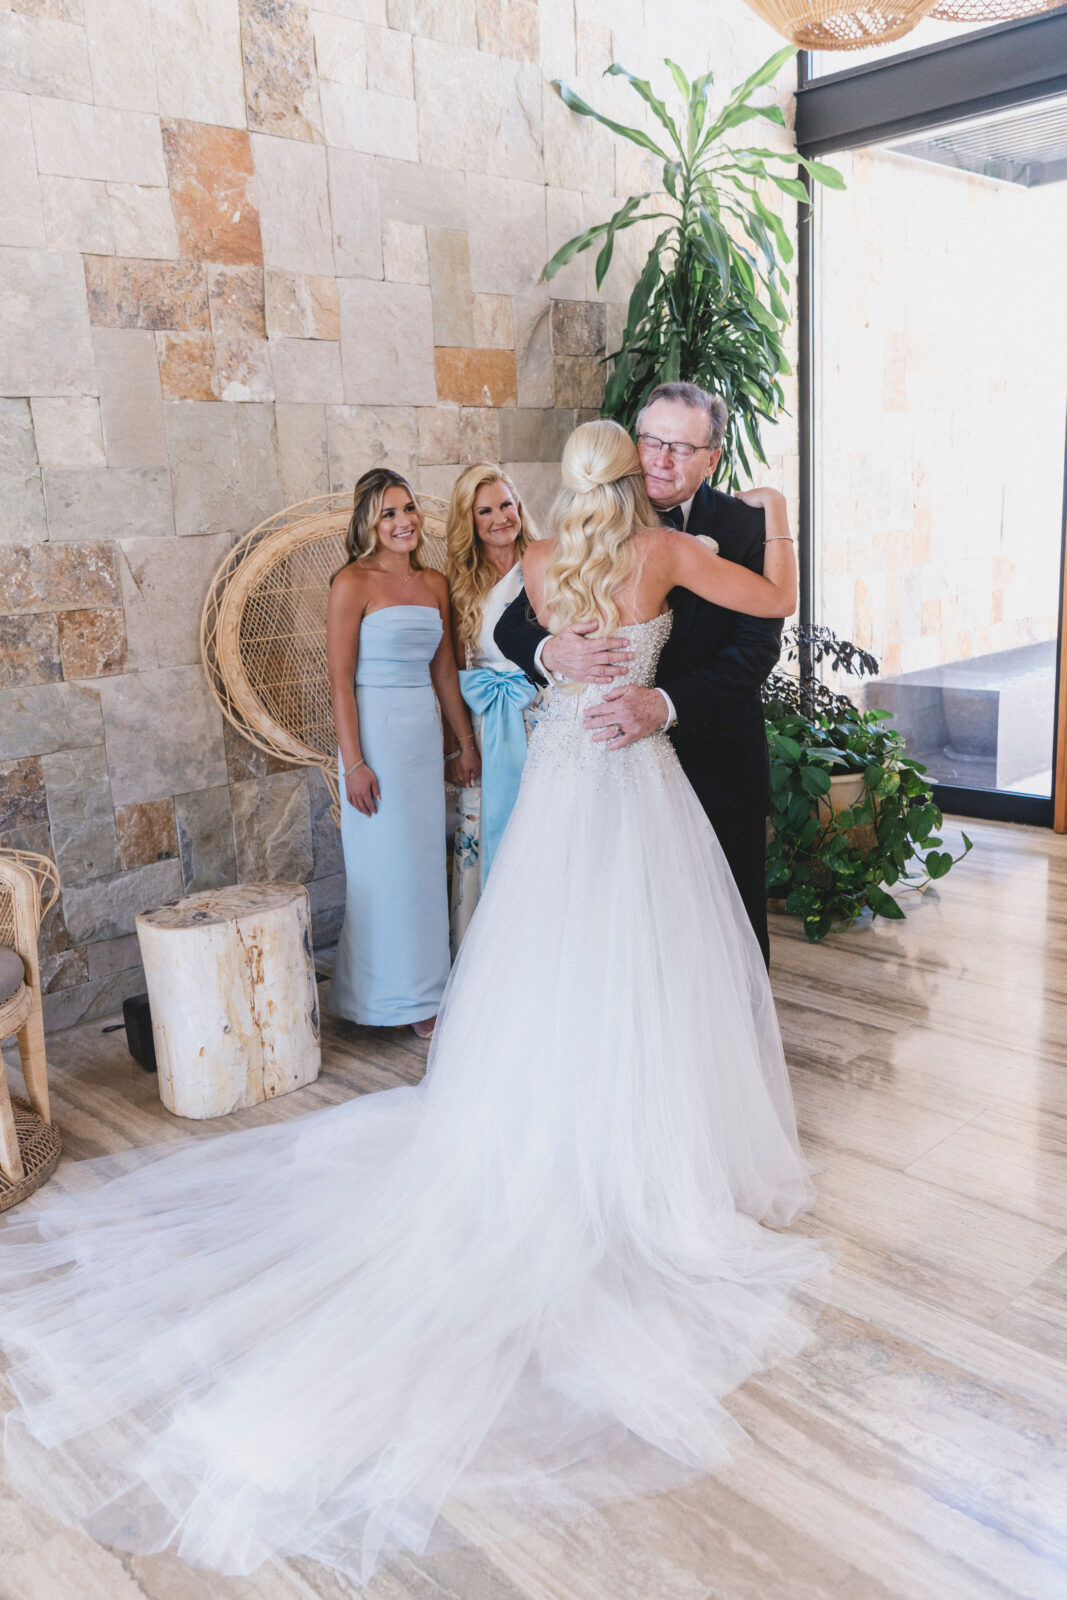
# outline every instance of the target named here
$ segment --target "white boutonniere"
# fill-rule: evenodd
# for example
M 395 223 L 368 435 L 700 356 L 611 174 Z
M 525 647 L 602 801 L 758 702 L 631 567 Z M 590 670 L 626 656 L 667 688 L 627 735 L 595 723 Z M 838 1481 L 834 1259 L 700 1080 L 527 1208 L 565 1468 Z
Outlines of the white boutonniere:
M 715 539 L 707 535 L 695 535 L 694 537 L 714 553 L 719 553 L 719 544 Z

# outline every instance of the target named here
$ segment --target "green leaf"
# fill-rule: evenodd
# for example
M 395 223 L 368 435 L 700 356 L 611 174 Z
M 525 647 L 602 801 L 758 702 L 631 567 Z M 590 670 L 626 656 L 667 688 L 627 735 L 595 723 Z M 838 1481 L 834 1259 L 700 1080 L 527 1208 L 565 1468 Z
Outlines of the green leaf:
M 701 205 L 698 213 L 702 232 L 710 254 L 715 264 L 724 287 L 729 285 L 731 278 L 731 251 L 729 237 L 722 225 L 710 213 L 706 206 Z
M 936 880 L 945 876 L 954 864 L 952 853 L 932 851 L 925 856 L 923 864 L 926 871 L 930 878 Z
M 845 178 L 837 169 L 817 161 L 801 158 L 804 166 L 814 179 L 829 188 L 842 191 L 846 188 Z
M 768 106 L 740 105 L 723 113 L 716 125 L 716 136 L 753 118 L 760 117 L 780 126 L 785 126 L 785 118 L 779 106 L 773 105 Z
M 670 59 L 665 59 L 665 64 L 670 72 L 675 84 L 684 100 L 689 104 L 692 97 L 692 87 L 688 79 L 680 67 Z
M 779 334 L 779 325 L 773 315 L 762 306 L 758 300 L 753 300 L 750 307 L 751 315 L 765 330 L 776 338 Z
M 904 920 L 905 914 L 896 900 L 877 885 L 871 884 L 867 890 L 867 902 L 870 908 L 875 914 L 891 920 Z
M 783 734 L 774 734 L 771 739 L 772 747 L 777 753 L 783 753 L 794 761 L 798 761 L 802 754 L 802 746 L 795 740 Z
M 634 75 L 617 62 L 612 62 L 603 75 L 620 76 L 624 78 L 652 110 L 657 119 L 667 131 L 680 152 L 684 152 L 684 147 L 676 126 L 669 114 L 664 103 L 656 96 L 649 82 Z
M 748 99 L 752 92 L 769 83 L 776 77 L 784 64 L 795 56 L 797 51 L 795 46 L 788 46 L 779 50 L 766 61 L 739 86 L 735 88 L 728 103 L 732 106 Z
M 774 173 L 769 174 L 773 183 L 786 194 L 799 201 L 806 202 L 808 198 L 807 191 L 801 181 L 795 178 L 787 178 Z
M 754 191 L 752 197 L 754 207 L 761 220 L 770 230 L 774 236 L 780 253 L 786 261 L 791 261 L 794 253 L 792 244 L 787 234 L 782 220 L 766 206 Z
M 549 280 L 579 253 L 587 248 L 599 237 L 606 232 L 609 223 L 601 223 L 565 243 L 554 255 L 546 265 L 542 275 L 545 280 Z
M 821 831 L 821 823 L 817 817 L 812 817 L 801 831 L 799 839 L 799 844 L 802 849 L 809 849 Z
M 819 767 L 811 766 L 806 766 L 799 769 L 799 779 L 806 792 L 812 796 L 822 796 L 829 792 L 831 784 L 830 776 Z
M 607 127 L 620 136 L 652 152 L 665 161 L 670 159 L 662 148 L 649 136 L 639 129 L 618 123 L 598 112 L 583 99 L 558 79 L 553 81 L 553 85 L 566 105 L 580 115 L 588 116 Z

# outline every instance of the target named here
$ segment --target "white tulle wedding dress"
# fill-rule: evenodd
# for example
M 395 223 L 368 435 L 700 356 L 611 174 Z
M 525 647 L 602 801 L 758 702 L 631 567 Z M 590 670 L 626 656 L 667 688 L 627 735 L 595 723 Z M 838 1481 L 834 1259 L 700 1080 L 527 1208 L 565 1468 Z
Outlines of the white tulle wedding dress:
M 425 1080 L 277 1124 L 153 1151 L 117 1178 L 106 1161 L 85 1164 L 77 1193 L 43 1192 L 0 1227 L 0 1330 L 19 1407 L 6 1420 L 6 1455 L 15 1484 L 38 1504 L 118 1547 L 152 1552 L 171 1544 L 189 1562 L 243 1574 L 274 1553 L 310 1555 L 363 1582 L 392 1551 L 481 1537 L 503 1519 L 574 1517 L 584 1507 L 705 1474 L 739 1433 L 720 1400 L 770 1358 L 795 1351 L 804 1335 L 787 1302 L 821 1264 L 816 1244 L 776 1232 L 811 1201 L 768 981 L 720 847 L 663 734 L 612 753 L 581 730 L 592 691 L 557 693 L 534 734 L 519 799 L 447 990 Z M 630 628 L 634 681 L 650 683 L 670 627 L 670 613 Z

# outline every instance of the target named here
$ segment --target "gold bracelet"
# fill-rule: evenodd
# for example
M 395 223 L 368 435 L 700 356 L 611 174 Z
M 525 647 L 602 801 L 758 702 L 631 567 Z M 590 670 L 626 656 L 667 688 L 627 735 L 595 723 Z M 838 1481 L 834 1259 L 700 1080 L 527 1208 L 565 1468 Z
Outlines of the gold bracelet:
M 788 534 L 784 535 L 769 536 L 764 540 L 764 544 L 772 542 L 787 540 L 790 542 L 794 542 L 794 535 Z
M 467 743 L 475 742 L 475 735 L 473 734 L 466 736 L 460 736 L 460 744 L 461 746 Z
M 361 757 L 357 762 L 343 772 L 342 776 L 346 778 L 360 767 L 366 764 L 365 759 Z

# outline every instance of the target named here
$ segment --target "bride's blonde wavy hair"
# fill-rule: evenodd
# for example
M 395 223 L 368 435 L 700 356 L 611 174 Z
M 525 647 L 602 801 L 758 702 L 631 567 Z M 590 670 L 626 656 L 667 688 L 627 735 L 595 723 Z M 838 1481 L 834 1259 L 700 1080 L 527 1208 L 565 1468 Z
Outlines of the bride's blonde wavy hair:
M 628 433 L 612 420 L 595 420 L 577 427 L 566 442 L 561 463 L 562 488 L 551 511 L 551 530 L 556 540 L 556 552 L 544 572 L 544 595 L 552 633 L 576 623 L 595 620 L 600 637 L 613 633 L 621 616 L 615 599 L 634 571 L 633 534 L 640 528 L 658 526 L 658 519 L 647 494 L 638 452 Z

